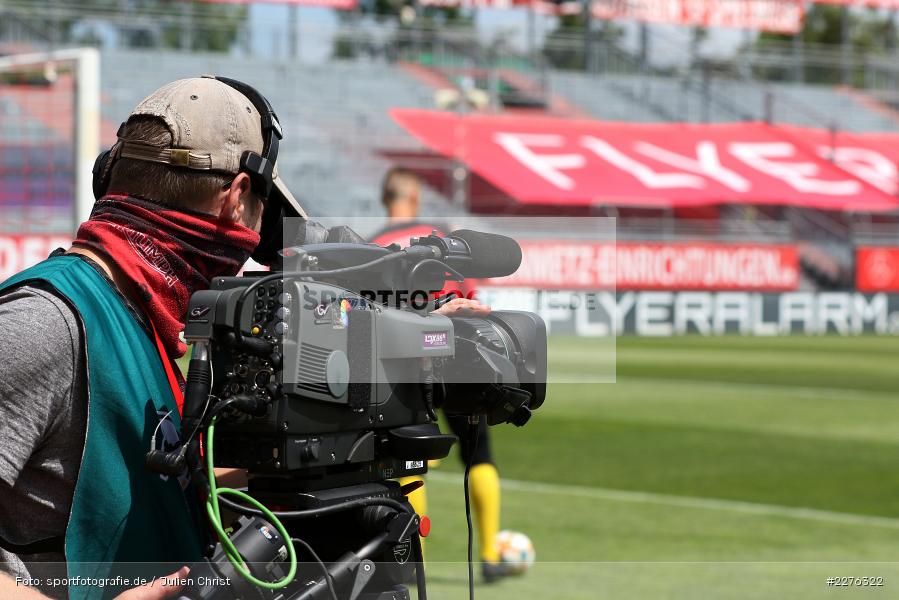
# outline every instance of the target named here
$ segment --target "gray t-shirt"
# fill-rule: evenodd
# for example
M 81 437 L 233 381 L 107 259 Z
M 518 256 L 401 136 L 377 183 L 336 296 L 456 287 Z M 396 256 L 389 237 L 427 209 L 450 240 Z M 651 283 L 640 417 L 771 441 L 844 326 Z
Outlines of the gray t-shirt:
M 0 537 L 8 543 L 23 545 L 64 535 L 83 451 L 87 411 L 86 365 L 79 319 L 65 301 L 47 289 L 26 285 L 0 296 L 0 376 Z M 49 561 L 64 562 L 62 553 L 19 555 L 0 549 L 0 569 L 12 575 L 40 577 L 51 565 L 40 564 Z M 60 596 L 65 591 L 38 588 L 49 595 Z
M 85 345 L 80 319 L 72 308 L 50 288 L 37 283 L 0 294 L 0 462 L 0 546 L 13 544 L 21 546 L 64 537 L 84 448 L 88 402 Z M 25 578 L 66 577 L 63 552 L 15 553 L 0 548 L 0 571 Z M 115 286 L 99 265 L 87 258 L 79 256 L 102 276 L 116 292 L 120 300 L 145 331 L 150 331 L 145 317 Z M 51 588 L 36 586 L 45 595 L 58 598 L 67 597 L 65 588 Z M 58 249 L 53 256 L 64 252 Z

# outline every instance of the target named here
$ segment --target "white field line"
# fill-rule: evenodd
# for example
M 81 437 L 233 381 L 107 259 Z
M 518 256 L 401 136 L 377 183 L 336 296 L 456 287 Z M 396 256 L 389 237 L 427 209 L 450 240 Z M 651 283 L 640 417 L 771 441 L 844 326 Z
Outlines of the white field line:
M 652 504 L 693 509 L 709 510 L 814 521 L 833 524 L 886 528 L 899 530 L 899 519 L 895 518 L 863 515 L 822 510 L 721 499 L 688 497 L 648 492 L 628 491 L 594 487 L 512 480 L 502 478 L 501 485 L 503 490 L 538 494 L 561 495 L 619 502 Z M 428 472 L 427 478 L 442 482 L 458 483 L 461 488 L 461 475 L 437 472 Z
M 579 373 L 564 374 L 549 375 L 548 383 L 562 384 L 566 383 L 577 384 L 589 383 L 646 384 L 661 386 L 718 388 L 727 391 L 742 389 L 760 393 L 781 394 L 788 393 L 797 397 L 826 397 L 840 399 L 848 397 L 888 397 L 895 400 L 895 393 L 886 391 L 851 388 L 841 388 L 743 382 L 732 382 L 716 380 L 681 379 L 626 376 L 618 380 L 606 380 L 614 375 L 604 375 L 595 376 Z

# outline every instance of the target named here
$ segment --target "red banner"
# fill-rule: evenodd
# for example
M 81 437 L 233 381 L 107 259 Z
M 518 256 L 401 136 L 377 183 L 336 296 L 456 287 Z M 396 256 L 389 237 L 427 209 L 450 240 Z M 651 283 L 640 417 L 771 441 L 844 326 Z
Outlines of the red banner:
M 622 19 L 656 23 L 664 23 L 708 27 L 724 27 L 767 31 L 792 34 L 802 30 L 804 16 L 804 3 L 800 0 L 593 0 L 591 7 L 592 13 L 596 18 L 608 20 Z
M 830 148 L 827 131 L 781 128 L 761 123 L 699 125 L 683 124 L 639 124 L 551 118 L 476 114 L 469 115 L 397 108 L 390 113 L 396 121 L 433 151 L 464 162 L 486 181 L 520 203 L 553 206 L 579 206 L 606 204 L 625 206 L 674 207 L 726 204 L 790 205 L 837 211 L 893 211 L 899 209 L 899 199 L 889 194 L 890 169 L 886 162 L 869 168 L 867 160 L 880 160 L 854 151 L 838 151 L 839 166 L 822 157 L 823 148 Z M 839 137 L 837 141 L 878 153 L 894 167 L 899 157 L 899 134 L 859 135 Z
M 484 282 L 493 286 L 564 290 L 731 290 L 784 291 L 797 289 L 799 282 L 798 254 L 795 247 L 783 245 L 686 243 L 533 241 L 523 240 L 522 245 L 522 265 L 513 276 Z
M 899 292 L 899 248 L 893 247 L 859 247 L 856 252 L 856 290 L 864 292 Z
M 48 234 L 18 235 L 0 234 L 0 281 L 4 280 L 18 272 L 35 264 L 47 258 L 50 253 L 57 248 L 62 247 L 67 248 L 71 243 L 73 237 L 64 235 Z
M 892 133 L 872 133 L 832 132 L 823 130 L 790 126 L 781 126 L 781 130 L 798 143 L 805 144 L 819 157 L 832 162 L 840 168 L 892 196 L 899 196 L 899 135 Z
M 303 6 L 314 7 L 331 8 L 337 10 L 354 10 L 358 4 L 358 0 L 198 0 L 207 3 L 234 4 L 289 4 Z

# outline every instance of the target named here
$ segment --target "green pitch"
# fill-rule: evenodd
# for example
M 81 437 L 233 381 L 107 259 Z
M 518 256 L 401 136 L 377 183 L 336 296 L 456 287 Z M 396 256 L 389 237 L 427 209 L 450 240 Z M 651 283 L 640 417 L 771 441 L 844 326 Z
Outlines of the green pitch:
M 713 338 L 687 337 L 670 339 L 620 338 L 617 345 L 618 384 L 552 384 L 545 404 L 524 429 L 501 426 L 493 429 L 495 454 L 504 481 L 502 527 L 528 533 L 537 548 L 538 563 L 528 575 L 491 586 L 477 585 L 477 597 L 488 599 L 659 599 L 899 597 L 899 338 Z M 465 528 L 459 463 L 454 454 L 428 477 L 432 532 L 427 544 L 429 590 L 432 598 L 466 599 Z M 551 375 L 590 376 L 595 340 L 553 337 L 550 349 Z M 883 577 L 883 587 L 832 586 L 825 582 L 831 576 Z

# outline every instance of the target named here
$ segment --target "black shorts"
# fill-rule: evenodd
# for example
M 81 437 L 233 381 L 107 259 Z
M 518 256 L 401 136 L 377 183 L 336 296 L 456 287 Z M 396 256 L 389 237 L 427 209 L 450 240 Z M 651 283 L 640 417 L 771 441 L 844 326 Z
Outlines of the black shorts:
M 452 431 L 459 439 L 460 458 L 464 464 L 468 464 L 469 458 L 471 457 L 471 464 L 474 465 L 486 463 L 493 464 L 490 448 L 489 428 L 484 417 L 482 417 L 478 425 L 477 434 L 477 442 L 472 456 L 469 435 L 470 427 L 467 417 L 449 416 L 447 420 Z

